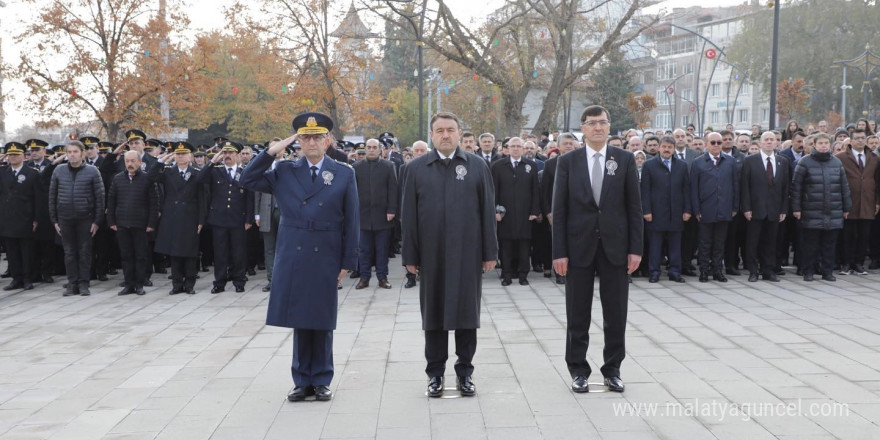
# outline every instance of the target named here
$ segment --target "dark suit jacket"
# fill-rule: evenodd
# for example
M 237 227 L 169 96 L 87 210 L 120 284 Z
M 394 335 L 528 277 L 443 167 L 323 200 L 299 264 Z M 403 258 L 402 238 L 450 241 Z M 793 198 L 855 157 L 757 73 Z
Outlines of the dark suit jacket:
M 694 149 L 690 148 L 685 148 L 685 161 L 688 167 L 688 170 L 690 170 L 691 166 L 696 159 L 701 156 L 700 152 Z M 674 156 L 678 159 L 678 152 L 676 149 L 674 152 Z
M 494 162 L 490 168 L 495 189 L 495 204 L 505 207 L 506 212 L 498 226 L 498 239 L 505 240 L 532 239 L 532 222 L 528 219 L 530 215 L 540 215 L 540 197 L 537 166 L 534 161 L 527 159 L 520 159 L 515 174 L 511 163 L 510 158 Z
M 394 165 L 391 161 L 380 158 L 374 161 L 366 159 L 357 162 L 352 166 L 355 172 L 360 211 L 360 229 L 374 231 L 392 228 L 395 224 L 387 219 L 387 214 L 398 214 L 398 183 Z
M 791 147 L 786 148 L 786 149 L 779 151 L 779 155 L 785 158 L 789 161 L 790 174 L 789 175 L 793 177 L 796 164 L 798 159 L 796 159 L 793 152 Z
M 876 185 L 880 178 L 880 160 L 866 148 L 864 152 L 864 169 L 860 168 L 851 148 L 847 148 L 846 150 L 835 155 L 843 165 L 849 186 L 852 203 L 852 208 L 848 215 L 849 220 L 860 219 L 875 219 L 875 206 L 880 203 L 880 191 L 877 191 Z
M 693 162 L 690 169 L 691 193 L 691 202 L 694 216 L 701 216 L 700 222 L 711 223 L 722 221 L 731 221 L 733 212 L 739 209 L 739 177 L 735 171 L 735 163 L 733 158 L 720 154 L 719 165 L 715 166 L 708 152 Z
M 22 164 L 17 177 L 15 177 L 11 166 L 0 167 L 0 237 L 23 238 L 30 238 L 34 237 L 33 222 L 38 220 L 38 204 L 44 191 L 41 179 L 40 172 L 35 169 Z
M 652 214 L 652 222 L 646 222 L 647 228 L 652 231 L 682 231 L 684 227 L 683 213 L 692 213 L 690 198 L 690 181 L 686 163 L 674 157 L 671 160 L 671 171 L 663 164 L 662 157 L 658 156 L 645 162 L 642 169 L 641 192 L 643 215 Z
M 490 166 L 494 162 L 504 157 L 503 155 L 493 152 L 489 161 L 486 161 L 486 164 Z M 481 150 L 477 150 L 476 155 L 477 155 L 485 161 L 485 156 Z
M 559 156 L 549 159 L 546 163 L 542 174 L 541 185 L 541 203 L 542 213 L 545 215 L 552 213 L 553 186 L 554 186 L 556 170 Z
M 742 212 L 752 212 L 752 220 L 778 220 L 780 214 L 787 214 L 789 207 L 789 192 L 792 179 L 788 160 L 778 154 L 774 155 L 776 167 L 772 185 L 766 175 L 766 165 L 763 161 L 762 155 L 759 153 L 746 157 L 743 163 L 741 178 L 741 195 L 740 199 Z
M 633 154 L 619 148 L 607 146 L 608 161 L 614 160 L 618 166 L 612 173 L 606 165 L 599 206 L 593 197 L 588 169 L 587 148 L 578 149 L 559 157 L 556 172 L 552 204 L 553 258 L 569 258 L 569 266 L 584 267 L 594 264 L 596 252 L 600 242 L 609 261 L 616 265 L 627 265 L 627 254 L 643 255 L 643 223 L 638 173 Z

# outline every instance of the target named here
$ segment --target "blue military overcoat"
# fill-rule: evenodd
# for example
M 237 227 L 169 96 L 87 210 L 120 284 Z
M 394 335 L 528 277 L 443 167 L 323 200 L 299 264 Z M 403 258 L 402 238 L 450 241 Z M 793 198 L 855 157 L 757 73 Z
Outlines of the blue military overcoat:
M 353 168 L 325 156 L 319 175 L 313 183 L 307 159 L 278 162 L 274 170 L 269 169 L 274 159 L 264 151 L 253 159 L 241 177 L 241 184 L 250 190 L 273 194 L 281 213 L 276 244 L 275 263 L 267 314 L 267 325 L 301 329 L 334 330 L 336 326 L 338 301 L 337 278 L 341 269 L 355 270 L 357 266 L 359 235 L 359 210 L 356 184 Z

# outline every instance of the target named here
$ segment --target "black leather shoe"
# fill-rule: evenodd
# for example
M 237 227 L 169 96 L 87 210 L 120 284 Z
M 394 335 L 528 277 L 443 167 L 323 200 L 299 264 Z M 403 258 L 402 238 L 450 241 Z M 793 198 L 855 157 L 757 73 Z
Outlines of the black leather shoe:
M 832 274 L 827 274 L 822 276 L 822 280 L 832 282 L 836 281 L 836 277 Z
M 530 285 L 529 281 L 525 278 L 520 278 L 519 280 L 519 284 L 523 286 L 527 286 Z
M 576 376 L 573 380 L 571 386 L 572 391 L 576 393 L 587 393 L 589 390 L 587 378 L 586 376 Z
M 328 401 L 332 399 L 332 393 L 327 385 L 318 385 L 314 387 L 315 401 Z
M 44 275 L 43 278 L 43 282 L 46 283 L 54 283 L 54 278 L 50 275 Z
M 388 281 L 387 279 L 383 279 L 378 281 L 378 286 L 381 288 L 387 289 L 391 289 L 393 287 L 392 286 Z
M 443 383 L 444 379 L 443 376 L 435 376 L 430 378 L 428 384 L 427 388 L 427 392 L 429 397 L 441 397 L 443 394 Z
M 408 278 L 406 284 L 405 282 L 404 288 L 409 289 L 416 286 L 416 282 L 414 278 Z
M 4 287 L 3 288 L 2 290 L 6 291 L 17 290 L 23 288 L 23 284 L 19 282 L 13 282 L 8 285 Z
M 355 288 L 356 290 L 360 290 L 365 288 L 369 286 L 369 280 L 363 279 L 362 279 L 356 284 Z
M 25 290 L 33 290 L 34 288 L 33 284 L 30 282 L 24 282 L 22 286 L 22 289 Z M 87 290 L 87 287 L 86 288 Z
M 148 280 L 144 281 L 143 285 L 147 287 L 152 287 L 153 285 L 152 281 L 150 279 L 146 279 Z
M 565 276 L 556 275 L 556 283 L 560 285 L 564 285 L 566 284 L 566 280 Z
M 315 395 L 315 388 L 310 386 L 308 387 L 295 387 L 289 392 L 287 397 L 289 402 L 290 401 L 292 402 L 305 400 L 305 398 L 311 396 Z
M 780 282 L 780 279 L 774 273 L 770 272 L 763 275 L 763 280 L 773 282 Z
M 750 273 L 748 278 L 748 282 L 756 282 L 758 281 L 758 277 L 757 273 Z
M 804 271 L 803 273 L 802 269 L 798 268 L 796 271 L 796 275 L 801 276 L 805 275 L 804 274 Z
M 699 276 L 699 281 L 704 283 L 709 281 L 709 277 L 708 273 L 704 272 L 701 272 Z
M 81 296 L 90 296 L 90 290 L 88 285 L 84 284 L 83 284 L 78 287 L 78 294 Z
M 97 280 L 102 281 L 107 281 L 108 279 L 107 275 L 105 274 L 100 274 L 97 276 Z
M 211 289 L 211 293 L 214 294 L 215 294 L 226 291 L 224 287 L 216 286 L 215 286 Z
M 134 287 L 133 293 L 140 296 L 145 295 L 145 291 L 144 291 L 143 287 L 139 286 L 135 288 Z
M 1 274 L 0 273 L 0 278 L 10 278 L 11 276 L 11 275 L 9 271 L 10 270 L 6 270 L 6 271 Z
M 476 393 L 476 388 L 471 376 L 457 376 L 457 388 L 460 392 L 462 396 L 474 396 Z
M 679 283 L 685 283 L 685 282 L 684 278 L 679 275 L 670 275 L 669 278 L 669 280 Z
M 608 387 L 609 391 L 618 392 L 624 392 L 624 385 L 620 377 L 615 376 L 613 377 L 605 377 L 604 384 Z
M 508 286 L 512 284 L 512 280 L 508 278 L 504 278 L 503 280 L 502 278 L 501 285 L 504 286 Z
M 352 271 L 349 277 L 351 279 L 355 279 L 360 278 L 360 273 L 357 271 Z
M 803 276 L 803 280 L 809 282 L 815 281 L 814 280 L 814 275 L 811 273 L 804 273 Z
M 650 282 L 648 283 L 655 283 L 659 282 L 659 274 L 651 274 L 648 281 Z
M 681 275 L 688 276 L 695 276 L 697 275 L 695 271 L 691 269 L 684 269 L 681 271 Z
M 197 294 L 196 293 L 196 291 L 192 288 L 188 290 L 187 289 L 186 294 L 191 295 Z
M 339 282 L 337 286 L 338 291 L 343 289 L 343 286 L 341 282 Z
M 256 271 L 252 268 L 247 270 L 247 275 L 250 276 L 254 276 L 256 275 Z
M 720 282 L 725 282 L 729 281 L 727 279 L 721 271 L 719 271 L 714 274 L 713 275 L 713 279 Z
M 235 286 L 235 292 L 240 293 L 244 292 L 245 291 L 245 287 L 242 285 L 238 285 L 240 286 Z
M 782 276 L 786 275 L 786 271 L 781 268 L 774 270 L 773 273 L 778 276 Z
M 179 289 L 173 288 L 169 291 L 169 295 L 175 295 L 183 292 L 184 291 Z
M 262 288 L 262 292 L 270 292 L 271 290 L 271 286 L 269 283 Z
M 120 296 L 128 295 L 129 294 L 133 293 L 133 290 L 128 287 L 124 287 L 123 289 L 119 291 L 117 295 Z
M 728 275 L 737 276 L 741 275 L 740 271 L 738 269 L 734 268 L 728 268 L 727 267 L 726 272 Z

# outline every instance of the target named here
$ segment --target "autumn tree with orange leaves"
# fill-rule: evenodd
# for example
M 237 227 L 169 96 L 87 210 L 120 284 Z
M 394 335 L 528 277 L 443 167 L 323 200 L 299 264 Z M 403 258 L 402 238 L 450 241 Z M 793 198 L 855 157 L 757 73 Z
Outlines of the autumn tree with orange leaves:
M 93 133 L 106 139 L 117 140 L 126 128 L 139 127 L 153 134 L 170 130 L 165 116 L 180 104 L 190 107 L 199 105 L 200 99 L 189 78 L 200 66 L 193 65 L 184 47 L 173 38 L 173 30 L 186 28 L 187 21 L 172 5 L 166 16 L 153 7 L 156 3 L 139 0 L 54 0 L 38 15 L 33 23 L 22 23 L 20 32 L 13 40 L 24 49 L 18 63 L 5 71 L 12 77 L 21 80 L 29 89 L 25 108 L 36 115 L 35 120 L 44 122 L 94 119 L 99 123 L 102 133 Z M 42 6 L 42 2 L 26 0 L 35 7 Z
M 809 95 L 805 89 L 806 82 L 804 78 L 795 78 L 779 82 L 777 88 L 777 112 L 782 119 L 786 120 L 799 115 L 808 115 L 810 111 L 809 104 Z

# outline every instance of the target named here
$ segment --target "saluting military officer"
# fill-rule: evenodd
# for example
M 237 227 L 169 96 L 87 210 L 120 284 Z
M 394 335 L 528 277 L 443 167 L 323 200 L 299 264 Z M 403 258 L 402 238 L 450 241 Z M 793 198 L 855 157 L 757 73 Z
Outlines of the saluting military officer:
M 56 246 L 55 242 L 57 234 L 49 216 L 48 200 L 50 179 L 52 174 L 50 165 L 51 161 L 45 158 L 47 142 L 37 139 L 25 140 L 25 146 L 30 153 L 30 159 L 25 162 L 26 167 L 35 168 L 41 173 L 41 182 L 43 189 L 38 200 L 37 217 L 38 226 L 35 232 L 34 255 L 31 267 L 31 280 L 35 282 L 43 282 L 50 283 L 54 282 L 53 276 L 56 269 Z
M 3 239 L 9 262 L 9 271 L 13 281 L 2 290 L 22 289 L 27 290 L 33 289 L 31 277 L 31 265 L 33 261 L 34 233 L 37 227 L 37 203 L 43 191 L 39 171 L 24 165 L 24 145 L 17 142 L 11 142 L 5 145 L 5 154 L 0 155 L 0 161 L 7 160 L 9 165 L 0 170 L 0 235 Z
M 186 142 L 176 142 L 171 153 L 158 157 L 160 166 L 153 167 L 147 175 L 152 179 L 163 186 L 165 195 L 156 241 L 155 252 L 169 256 L 171 264 L 172 288 L 169 294 L 173 295 L 179 293 L 196 294 L 194 288 L 197 272 L 197 261 L 199 254 L 199 237 L 207 216 L 207 208 L 203 195 L 202 186 L 198 179 L 201 169 L 192 166 L 192 146 Z M 172 157 L 175 163 L 170 165 Z
M 243 172 L 238 155 L 241 150 L 241 144 L 227 140 L 221 144 L 221 152 L 214 156 L 208 168 L 199 175 L 199 181 L 206 181 L 209 190 L 207 224 L 212 227 L 214 255 L 214 285 L 210 293 L 224 292 L 226 283 L 231 279 L 237 292 L 244 292 L 245 280 L 245 259 L 246 231 L 251 228 L 254 221 L 254 199 L 253 192 L 244 188 L 240 181 Z
M 273 144 L 253 160 L 242 177 L 243 184 L 249 189 L 274 194 L 281 214 L 277 240 L 275 273 L 273 277 L 267 316 L 267 325 L 293 328 L 293 357 L 291 370 L 295 386 L 288 395 L 289 401 L 300 401 L 313 394 L 316 400 L 330 400 L 332 395 L 329 386 L 334 374 L 332 351 L 333 332 L 337 321 L 337 285 L 348 270 L 356 269 L 359 237 L 359 206 L 354 170 L 348 165 L 333 160 L 324 154 L 330 145 L 329 133 L 334 124 L 328 116 L 318 113 L 302 113 L 293 120 L 294 136 Z M 275 157 L 295 140 L 299 141 L 304 157 L 298 160 L 277 162 L 274 169 L 269 169 Z

